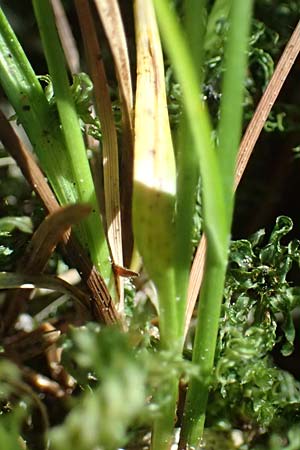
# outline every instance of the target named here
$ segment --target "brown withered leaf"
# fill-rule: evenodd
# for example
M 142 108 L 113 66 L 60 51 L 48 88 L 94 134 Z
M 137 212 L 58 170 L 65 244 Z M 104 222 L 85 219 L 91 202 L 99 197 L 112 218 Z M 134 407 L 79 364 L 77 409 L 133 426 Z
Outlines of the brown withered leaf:
M 33 235 L 18 265 L 18 270 L 24 273 L 37 273 L 42 272 L 53 252 L 65 233 L 69 230 L 71 226 L 77 223 L 86 217 L 91 211 L 90 205 L 76 204 L 62 207 L 51 213 L 44 219 Z
M 91 10 L 88 2 L 81 0 L 76 0 L 75 3 L 85 48 L 89 69 L 94 87 L 94 93 L 96 109 L 100 119 L 102 132 L 103 172 L 104 185 L 105 213 L 107 235 L 112 257 L 114 263 L 121 266 L 123 265 L 122 232 L 120 194 L 118 144 L 117 136 L 109 90 L 105 69 L 101 55 L 101 51 Z M 116 275 L 116 279 L 119 296 L 119 310 L 123 312 L 124 306 L 124 285 L 122 279 Z
M 122 119 L 122 140 L 121 163 L 121 199 L 123 234 L 123 241 L 124 263 L 128 267 L 130 264 L 133 245 L 132 224 L 131 211 L 132 193 L 133 187 L 132 183 L 133 177 L 133 143 L 134 139 L 133 122 L 133 95 L 129 56 L 124 27 L 119 7 L 117 0 L 94 0 L 97 9 L 110 47 L 114 62 L 116 75 L 118 82 L 121 103 Z

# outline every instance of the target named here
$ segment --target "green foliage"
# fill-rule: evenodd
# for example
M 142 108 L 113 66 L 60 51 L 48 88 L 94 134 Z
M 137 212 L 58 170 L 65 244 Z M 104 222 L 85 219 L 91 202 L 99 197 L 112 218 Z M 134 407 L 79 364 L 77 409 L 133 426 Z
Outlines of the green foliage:
M 145 372 L 139 361 L 135 357 L 134 353 L 130 347 L 128 337 L 114 329 L 100 329 L 97 325 L 90 324 L 82 329 L 71 329 L 70 338 L 67 342 L 67 348 L 64 352 L 64 358 L 68 360 L 67 366 L 71 367 L 71 372 L 80 383 L 83 391 L 67 417 L 64 424 L 52 430 L 51 435 L 51 449 L 66 449 L 88 450 L 97 446 L 101 446 L 106 449 L 114 449 L 124 444 L 127 429 L 143 410 L 145 402 Z
M 299 264 L 299 242 L 295 240 L 286 245 L 281 244 L 281 240 L 292 228 L 292 220 L 282 215 L 277 220 L 269 241 L 265 246 L 261 247 L 264 234 L 261 230 L 248 241 L 238 241 L 232 244 L 231 253 L 231 263 L 229 267 L 225 296 L 228 307 L 226 313 L 235 321 L 235 325 L 240 324 L 245 328 L 249 322 L 247 314 L 253 314 L 252 326 L 264 324 L 266 328 L 266 335 L 271 339 L 267 347 L 274 345 L 271 336 L 276 330 L 277 314 L 281 313 L 282 319 L 282 328 L 284 332 L 285 339 L 282 344 L 282 352 L 286 355 L 290 354 L 293 349 L 294 329 L 291 314 L 295 307 L 299 305 L 299 288 L 292 287 L 287 280 L 287 276 L 294 262 Z
M 20 431 L 21 421 L 23 418 L 24 412 L 22 408 L 15 406 L 13 410 L 5 414 L 1 413 L 0 426 L 0 436 L 1 448 L 8 450 L 20 450 L 23 448 L 22 444 L 22 440 L 20 436 Z
M 216 367 L 210 401 L 215 406 L 208 409 L 207 428 L 204 438 L 206 450 L 239 448 L 243 450 L 277 450 L 282 447 L 290 450 L 298 448 L 297 427 L 300 423 L 300 384 L 289 374 L 274 365 L 271 354 L 276 346 L 286 355 L 292 351 L 294 334 L 293 311 L 300 301 L 299 290 L 288 281 L 288 275 L 294 263 L 299 264 L 299 241 L 287 242 L 286 235 L 292 228 L 292 221 L 286 217 L 279 217 L 268 241 L 262 229 L 249 239 L 232 242 L 227 277 L 216 358 Z M 149 321 L 148 303 L 138 306 L 130 305 L 132 326 L 129 333 L 125 334 L 114 328 L 102 328 L 98 325 L 90 323 L 84 327 L 71 329 L 63 340 L 63 365 L 78 382 L 78 392 L 69 402 L 69 411 L 61 424 L 50 429 L 50 448 L 54 450 L 68 449 L 89 450 L 98 446 L 107 449 L 115 449 L 130 442 L 135 442 L 142 429 L 145 434 L 153 419 L 159 417 L 168 398 L 170 381 L 176 377 L 182 377 L 187 380 L 199 376 L 198 368 L 169 352 L 158 350 L 158 341 L 152 338 L 153 330 Z M 6 415 L 0 431 L 4 443 L 9 435 L 14 443 L 22 423 L 22 418 L 18 416 L 18 408 L 14 407 L 13 414 Z M 238 431 L 243 444 L 236 446 L 234 435 Z M 15 432 L 8 431 L 14 426 Z M 141 320 L 139 328 L 137 316 Z
M 284 438 L 278 434 L 275 434 L 271 437 L 270 442 L 270 450 L 298 450 L 300 447 L 300 445 L 299 424 L 298 424 L 291 427 L 287 434 L 287 439 L 286 437 Z M 259 447 L 256 447 L 256 450 L 259 450 Z
M 101 129 L 99 119 L 93 116 L 91 110 L 93 103 L 93 84 L 89 76 L 85 73 L 82 72 L 77 74 L 73 74 L 73 82 L 70 87 L 70 89 L 75 106 L 77 114 L 81 122 L 83 131 L 88 124 L 87 132 L 97 140 L 101 140 Z M 56 100 L 53 88 L 53 84 L 50 75 L 39 76 L 40 80 L 46 83 L 44 91 L 47 99 L 52 108 L 53 114 L 57 114 L 57 109 Z
M 244 113 L 246 119 L 251 117 L 258 100 L 269 81 L 272 75 L 274 69 L 273 54 L 273 50 L 276 46 L 278 39 L 278 34 L 272 30 L 267 28 L 266 25 L 255 18 L 252 23 L 252 27 L 248 50 L 249 54 L 249 64 L 247 77 L 245 82 Z M 227 17 L 220 16 L 219 20 L 215 21 L 215 35 L 219 38 L 208 42 L 206 47 L 205 71 L 206 75 L 204 81 L 203 92 L 206 99 L 215 122 L 219 116 L 219 111 L 221 96 L 221 82 L 224 69 L 224 47 L 226 40 L 228 26 Z
M 282 354 L 286 356 L 292 353 L 295 333 L 293 318 L 293 312 L 300 302 L 299 288 L 291 285 L 287 278 L 293 264 L 299 265 L 299 242 L 295 240 L 283 245 L 284 236 L 292 229 L 292 221 L 287 217 L 282 216 L 277 219 L 275 227 L 267 243 L 264 243 L 265 232 L 261 230 L 247 240 L 232 242 L 220 327 L 220 331 L 217 350 L 214 386 L 211 400 L 215 406 L 214 411 L 210 411 L 208 420 L 218 424 L 218 428 L 238 428 L 240 423 L 248 424 L 249 435 L 258 436 L 274 430 L 282 430 L 284 435 L 294 423 L 300 423 L 300 383 L 294 379 L 292 375 L 280 369 L 274 365 L 271 354 L 275 347 L 281 349 Z M 274 441 L 278 442 L 279 437 L 274 437 Z M 257 448 L 251 446 L 243 448 Z
M 26 413 L 25 403 L 23 402 L 14 404 L 10 403 L 8 399 L 10 394 L 14 393 L 15 389 L 14 383 L 18 382 L 19 378 L 19 373 L 17 367 L 13 364 L 6 360 L 1 360 L 0 365 L 0 400 L 1 404 L 0 413 L 0 438 L 1 448 L 8 450 L 17 450 L 22 449 L 22 439 L 20 436 L 20 431 L 24 417 Z
M 90 323 L 86 326 L 79 328 L 71 328 L 63 344 L 63 364 L 77 381 L 81 391 L 78 396 L 72 399 L 70 411 L 65 420 L 60 426 L 53 428 L 50 434 L 51 449 L 59 450 L 64 449 L 89 450 L 97 446 L 107 449 L 115 449 L 119 446 L 124 446 L 129 439 L 133 441 L 141 426 L 148 428 L 153 419 L 159 417 L 169 399 L 169 387 L 171 380 L 182 375 L 186 380 L 192 375 L 197 377 L 198 369 L 194 368 L 189 361 L 185 361 L 171 352 L 158 351 L 158 342 L 149 338 L 144 329 L 138 337 L 136 329 L 132 332 L 125 334 L 114 328 L 101 328 L 95 324 Z

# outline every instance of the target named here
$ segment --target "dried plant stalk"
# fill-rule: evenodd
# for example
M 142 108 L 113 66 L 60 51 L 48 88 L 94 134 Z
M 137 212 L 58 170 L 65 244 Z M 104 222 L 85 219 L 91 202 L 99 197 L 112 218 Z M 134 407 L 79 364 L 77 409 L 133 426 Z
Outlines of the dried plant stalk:
M 77 49 L 76 42 L 71 29 L 69 22 L 62 4 L 60 0 L 51 0 L 53 10 L 58 31 L 64 52 L 67 63 L 70 70 L 72 74 L 79 72 L 80 68 L 80 62 L 79 53 Z
M 119 183 L 118 143 L 109 91 L 104 65 L 101 56 L 101 51 L 91 11 L 88 3 L 83 0 L 76 0 L 75 4 L 76 6 L 90 72 L 93 81 L 96 109 L 100 119 L 103 139 L 103 170 L 105 202 L 105 214 L 106 218 L 108 239 L 114 264 L 123 266 L 122 233 L 121 215 Z M 124 302 L 124 290 L 122 278 L 116 276 L 120 298 L 119 310 L 123 312 Z
M 123 234 L 123 248 L 125 264 L 130 265 L 133 243 L 131 209 L 132 198 L 133 160 L 133 142 L 134 138 L 133 127 L 133 102 L 132 85 L 129 59 L 126 38 L 119 6 L 117 0 L 95 0 L 95 2 L 110 48 L 114 61 L 116 74 L 119 88 L 122 113 L 122 149 L 120 161 L 121 163 L 121 199 Z
M 117 0 L 94 0 L 102 22 L 102 24 L 106 34 L 114 60 L 122 98 L 124 101 L 124 106 L 127 112 L 128 120 L 132 125 L 133 100 L 130 67 L 126 38 L 121 15 Z
M 85 307 L 89 306 L 90 299 L 89 295 L 78 288 L 57 277 L 50 275 L 39 274 L 37 275 L 7 272 L 0 272 L 0 289 L 26 289 L 41 288 L 53 290 L 69 295 L 79 301 Z

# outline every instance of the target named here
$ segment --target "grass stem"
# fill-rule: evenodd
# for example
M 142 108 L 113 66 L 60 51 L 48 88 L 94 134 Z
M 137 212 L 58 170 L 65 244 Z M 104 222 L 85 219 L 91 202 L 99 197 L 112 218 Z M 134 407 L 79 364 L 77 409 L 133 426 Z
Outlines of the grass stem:
M 155 4 L 159 22 L 166 49 L 172 62 L 183 93 L 183 105 L 190 127 L 194 150 L 198 158 L 201 174 L 204 230 L 207 240 L 207 254 L 204 278 L 199 305 L 198 321 L 193 352 L 193 362 L 200 367 L 200 379 L 192 378 L 188 390 L 180 443 L 180 448 L 199 445 L 203 431 L 208 394 L 214 359 L 227 262 L 227 256 L 232 215 L 234 167 L 240 136 L 242 113 L 242 100 L 249 26 L 252 0 L 241 1 L 233 0 L 232 5 L 230 27 L 226 56 L 228 71 L 233 74 L 224 80 L 225 103 L 223 107 L 227 116 L 228 101 L 227 97 L 235 95 L 237 89 L 237 99 L 233 102 L 237 110 L 231 118 L 234 122 L 228 122 L 226 117 L 221 120 L 222 138 L 226 143 L 223 129 L 232 136 L 221 157 L 215 150 L 211 137 L 211 127 L 205 107 L 199 97 L 199 85 L 198 66 L 193 60 L 194 55 L 188 47 L 187 42 L 175 16 L 167 1 L 156 0 Z M 239 67 L 235 76 L 229 65 L 234 64 Z M 232 40 L 240 39 L 242 45 L 234 45 Z M 231 202 L 227 208 L 228 197 Z M 194 21 L 198 21 L 199 17 L 195 16 Z M 232 52 L 238 53 L 233 57 Z

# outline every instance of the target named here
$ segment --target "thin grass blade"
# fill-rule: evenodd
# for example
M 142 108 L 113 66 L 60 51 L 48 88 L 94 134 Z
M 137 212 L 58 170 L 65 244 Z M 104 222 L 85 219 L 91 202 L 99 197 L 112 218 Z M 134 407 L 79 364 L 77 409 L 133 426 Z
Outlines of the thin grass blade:
M 181 118 L 176 144 L 176 162 L 177 182 L 176 205 L 176 214 L 175 218 L 176 228 L 176 274 L 178 313 L 179 325 L 183 336 L 184 318 L 186 307 L 189 274 L 192 255 L 192 236 L 197 193 L 199 180 L 199 170 L 198 157 L 195 151 L 193 139 L 188 120 L 184 112 Z M 202 63 L 204 48 L 204 39 L 206 28 L 206 0 L 188 0 L 184 3 L 185 17 L 184 24 L 189 47 L 194 60 L 196 64 L 195 68 L 199 79 L 198 95 L 201 99 L 201 81 L 203 77 L 203 70 Z M 193 20 L 196 15 L 198 17 L 198 21 Z
M 233 211 L 234 197 L 234 175 L 236 163 L 236 159 L 241 136 L 243 112 L 243 104 L 245 88 L 245 78 L 248 56 L 248 44 L 252 13 L 253 0 L 243 0 L 243 2 L 233 0 L 232 3 L 229 18 L 229 28 L 224 61 L 226 69 L 223 75 L 221 104 L 220 109 L 220 119 L 217 132 L 218 136 L 218 145 L 219 149 L 218 153 L 223 182 L 223 186 L 227 215 L 229 222 L 227 226 L 230 231 Z

